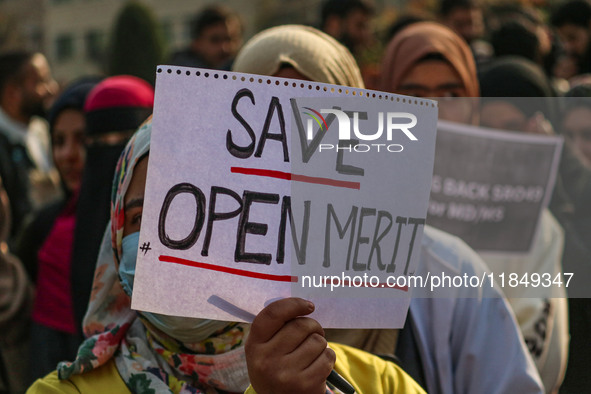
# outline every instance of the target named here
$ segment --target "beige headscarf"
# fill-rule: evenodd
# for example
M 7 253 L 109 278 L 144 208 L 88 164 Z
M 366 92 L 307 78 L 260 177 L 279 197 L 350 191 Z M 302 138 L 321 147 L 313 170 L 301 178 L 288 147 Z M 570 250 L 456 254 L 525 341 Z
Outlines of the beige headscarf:
M 313 28 L 299 25 L 286 25 L 268 29 L 255 36 L 247 43 L 239 54 L 234 64 L 233 71 L 251 73 L 270 76 L 276 73 L 283 64 L 288 64 L 312 81 L 335 84 L 359 88 L 365 88 L 358 66 L 350 52 L 333 38 Z M 377 354 L 393 354 L 397 337 L 397 330 L 347 329 L 325 329 L 325 336 L 327 340 L 346 344 Z
M 328 35 L 314 28 L 301 25 L 284 25 L 264 30 L 248 41 L 239 53 L 233 65 L 233 71 L 264 75 L 273 75 L 285 64 L 290 65 L 303 75 L 313 81 L 347 86 L 359 88 L 364 88 L 363 81 L 358 67 L 352 55 L 344 46 Z
M 468 97 L 479 97 L 479 88 L 475 63 L 471 52 L 464 40 L 452 31 L 444 26 L 433 22 L 420 22 L 408 26 L 395 35 L 387 47 L 382 64 L 380 90 L 388 92 L 396 92 L 402 79 L 413 66 L 426 55 L 434 53 L 442 55 L 452 66 L 459 75 L 466 89 Z

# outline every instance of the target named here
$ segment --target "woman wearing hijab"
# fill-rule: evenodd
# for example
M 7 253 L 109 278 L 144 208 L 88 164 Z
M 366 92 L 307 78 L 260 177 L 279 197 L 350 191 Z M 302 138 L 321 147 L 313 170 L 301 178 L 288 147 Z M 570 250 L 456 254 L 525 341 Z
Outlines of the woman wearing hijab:
M 382 63 L 380 90 L 418 97 L 442 98 L 439 102 L 439 114 L 442 119 L 463 123 L 476 124 L 478 119 L 476 107 L 479 88 L 475 65 L 471 51 L 462 38 L 447 28 L 434 22 L 418 22 L 408 26 L 395 35 L 388 45 Z M 462 97 L 473 99 L 458 99 Z
M 83 341 L 74 320 L 71 266 L 71 258 L 74 230 L 76 222 L 75 214 L 78 201 L 78 195 L 85 163 L 85 120 L 83 108 L 86 97 L 95 84 L 83 81 L 74 84 L 65 90 L 52 107 L 48 118 L 51 136 L 53 161 L 60 175 L 64 197 L 42 208 L 24 230 L 18 241 L 16 253 L 25 266 L 31 278 L 36 284 L 36 293 L 32 316 L 30 367 L 30 382 L 45 375 L 55 368 L 58 362 L 75 356 L 78 346 Z
M 87 154 L 85 167 L 79 194 L 79 201 L 76 215 L 78 219 L 74 233 L 74 244 L 72 252 L 72 274 L 76 279 L 72 284 L 72 292 L 74 296 L 74 315 L 77 328 L 81 327 L 91 290 L 94 268 L 105 227 L 109 220 L 109 207 L 112 177 L 119 156 L 130 137 L 152 112 L 154 97 L 154 88 L 143 79 L 129 75 L 116 75 L 104 79 L 90 92 L 84 106 L 87 127 L 86 148 Z
M 450 30 L 435 23 L 427 22 L 414 24 L 400 32 L 389 44 L 383 62 L 382 89 L 389 92 L 439 98 L 452 97 L 451 101 L 439 100 L 440 119 L 464 123 L 478 124 L 477 101 L 473 97 L 479 96 L 479 86 L 474 61 L 467 46 L 462 39 Z M 509 299 L 523 336 L 534 359 L 548 392 L 553 390 L 561 381 L 565 358 L 565 339 L 566 309 L 559 307 L 553 309 L 551 320 L 556 322 L 552 341 L 555 345 L 549 353 L 547 345 L 541 358 L 538 350 L 532 346 L 532 341 L 537 341 L 539 335 L 534 332 L 537 319 L 544 314 L 547 304 L 545 299 L 526 299 L 527 293 L 518 294 L 508 293 L 505 287 L 504 292 Z M 493 272 L 513 272 L 518 269 L 536 273 L 549 266 L 554 273 L 556 264 L 560 265 L 561 233 L 556 222 L 547 218 L 542 226 L 546 231 L 537 233 L 536 243 L 537 253 L 527 259 L 511 260 L 514 265 L 504 264 L 493 256 L 483 256 L 486 264 L 493 268 Z M 543 254 L 549 239 L 552 252 L 547 257 Z M 552 335 L 549 329 L 548 344 Z M 555 304 L 559 305 L 564 303 L 559 300 Z M 547 363 L 547 369 L 543 366 Z
M 297 71 L 301 79 L 360 88 L 364 87 L 358 66 L 350 52 L 330 36 L 314 28 L 298 25 L 284 25 L 265 30 L 251 38 L 245 46 L 239 53 L 233 65 L 233 71 L 280 77 L 291 77 L 287 70 Z
M 320 326 L 314 320 L 303 317 L 313 311 L 313 305 L 305 300 L 290 298 L 271 303 L 257 316 L 252 324 L 170 316 L 130 310 L 130 298 L 133 288 L 151 131 L 151 122 L 140 128 L 124 150 L 118 164 L 114 180 L 110 225 L 103 239 L 89 306 L 84 323 L 84 331 L 87 338 L 80 348 L 74 362 L 60 363 L 57 371 L 38 381 L 29 389 L 28 393 L 75 392 L 91 393 L 122 392 L 145 393 L 207 393 L 240 392 L 255 393 L 287 392 L 338 393 L 324 381 L 333 367 L 336 352 L 336 371 L 349 380 L 358 392 L 388 393 L 392 392 L 423 393 L 419 386 L 393 364 L 357 350 L 333 344 L 329 350 Z
M 538 374 L 528 354 L 508 305 L 497 288 L 492 288 L 479 295 L 469 289 L 458 289 L 455 299 L 412 299 L 406 327 L 399 332 L 395 330 L 325 330 L 327 339 L 357 347 L 370 352 L 391 356 L 395 354 L 401 359 L 403 367 L 430 393 L 504 393 L 509 392 L 538 393 L 542 391 Z M 233 67 L 234 71 L 301 79 L 364 88 L 358 68 L 349 52 L 330 37 L 312 28 L 292 25 L 271 28 L 256 35 L 246 44 L 238 55 Z M 442 273 L 451 275 L 463 272 L 482 274 L 486 268 L 478 256 L 463 243 L 447 234 L 426 226 L 422 241 L 418 275 Z M 473 95 L 479 95 L 474 63 L 462 76 L 471 86 L 445 85 L 443 89 L 459 87 Z M 472 116 L 471 107 L 469 113 L 460 115 L 467 118 Z
M 588 266 L 591 255 L 589 247 L 591 210 L 589 205 L 591 180 L 591 174 L 572 151 L 567 135 L 575 125 L 572 118 L 563 117 L 563 122 L 557 130 L 566 134 L 568 142 L 564 145 L 560 161 L 559 171 L 549 207 L 552 215 L 546 212 L 542 218 L 547 221 L 557 219 L 564 230 L 564 252 L 556 258 L 561 260 L 564 272 L 573 272 L 573 279 L 580 278 L 578 282 L 568 288 L 568 315 L 570 338 L 568 361 L 562 360 L 562 371 L 566 362 L 567 368 L 563 387 L 566 392 L 579 392 L 583 387 L 588 388 L 590 380 L 587 367 L 589 360 L 588 353 L 585 349 L 589 342 L 589 327 L 591 323 L 588 300 L 575 298 L 585 296 L 586 284 L 581 278 L 587 278 L 590 274 Z M 483 95 L 486 96 L 481 112 L 482 121 L 485 125 L 506 130 L 539 133 L 553 133 L 552 126 L 556 119 L 557 99 L 550 99 L 553 93 L 547 78 L 538 66 L 528 61 L 514 58 L 501 58 L 492 63 L 479 74 Z M 549 353 L 546 370 L 559 369 L 557 365 L 552 365 L 552 351 L 556 352 L 556 341 L 549 336 L 558 329 L 548 330 L 543 350 Z M 574 97 L 569 97 L 564 101 L 566 109 L 564 115 L 568 115 L 568 110 L 578 106 Z M 547 245 L 544 255 L 548 257 L 553 255 L 552 245 Z M 566 300 L 548 300 L 552 305 Z M 494 83 L 502 78 L 503 83 Z M 565 336 L 567 327 L 562 328 Z
M 149 147 L 151 123 L 140 129 L 123 153 L 116 172 L 112 206 L 110 231 L 103 238 L 89 307 L 84 324 L 87 340 L 82 344 L 75 362 L 59 364 L 58 371 L 39 381 L 30 389 L 30 393 L 77 389 L 81 392 L 156 392 L 160 393 L 241 392 L 251 383 L 256 392 L 339 392 L 330 388 L 326 390 L 325 379 L 337 356 L 335 370 L 349 380 L 358 392 L 423 392 L 418 385 L 393 364 L 357 350 L 338 345 L 330 345 L 334 352 L 327 350 L 321 327 L 314 321 L 302 317 L 313 310 L 307 301 L 296 299 L 281 300 L 270 305 L 259 314 L 251 326 L 246 324 L 174 317 L 130 310 L 130 303 L 138 244 L 138 231 L 141 218 L 146 159 Z M 310 336 L 314 338 L 311 351 L 307 350 L 296 360 L 304 360 L 312 355 L 320 360 L 318 366 L 310 370 L 299 371 L 285 355 L 286 351 L 297 354 Z M 296 338 L 291 350 L 277 344 L 292 343 Z M 331 52 L 323 55 L 330 62 Z M 289 379 L 282 383 L 277 376 Z M 304 329 L 298 324 L 306 321 Z

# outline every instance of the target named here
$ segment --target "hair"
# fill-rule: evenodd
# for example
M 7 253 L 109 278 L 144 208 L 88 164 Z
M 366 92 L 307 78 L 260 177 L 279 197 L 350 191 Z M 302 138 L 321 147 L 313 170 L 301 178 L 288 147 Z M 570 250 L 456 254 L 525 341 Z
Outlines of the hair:
M 24 77 L 24 67 L 32 58 L 35 54 L 33 52 L 25 51 L 13 51 L 0 54 L 0 92 L 3 92 L 7 84 L 11 82 L 21 82 Z
M 515 20 L 503 23 L 501 26 L 492 32 L 490 41 L 496 57 L 507 56 L 521 56 L 535 62 L 539 62 L 541 58 L 538 36 L 528 28 L 524 23 Z
M 438 12 L 440 16 L 445 17 L 449 15 L 453 11 L 457 9 L 474 9 L 481 8 L 478 0 L 441 0 Z
M 228 7 L 221 5 L 209 5 L 204 8 L 196 15 L 191 24 L 191 39 L 198 39 L 208 27 L 221 23 L 225 23 L 229 20 L 234 19 L 240 23 L 242 29 L 242 24 L 239 15 Z
M 400 31 L 406 27 L 414 23 L 422 22 L 431 20 L 427 16 L 415 14 L 408 14 L 406 15 L 401 15 L 389 28 L 385 37 L 385 41 L 388 42 Z
M 368 0 L 328 0 L 323 5 L 321 11 L 321 23 L 320 27 L 324 28 L 329 17 L 334 16 L 341 18 L 345 18 L 353 12 L 358 11 L 370 15 L 374 13 L 374 5 Z
M 570 23 L 588 29 L 591 21 L 591 4 L 583 0 L 574 0 L 562 4 L 555 9 L 551 16 L 551 24 L 556 27 L 560 27 Z

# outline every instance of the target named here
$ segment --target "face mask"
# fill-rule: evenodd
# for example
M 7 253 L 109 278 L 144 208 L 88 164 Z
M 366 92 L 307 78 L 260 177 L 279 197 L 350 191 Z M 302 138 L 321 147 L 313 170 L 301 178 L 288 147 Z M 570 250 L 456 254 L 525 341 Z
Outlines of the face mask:
M 122 286 L 127 295 L 131 297 L 133 288 L 134 277 L 139 244 L 139 232 L 135 232 L 126 236 L 122 240 L 122 255 L 119 266 L 119 274 Z
M 229 322 L 223 321 L 164 315 L 155 313 L 145 312 L 140 312 L 144 317 L 159 330 L 176 339 L 184 343 L 194 343 L 202 341 L 217 331 L 227 326 Z M 135 270 L 139 244 L 139 232 L 135 232 L 124 237 L 122 241 L 122 255 L 119 266 L 119 274 L 122 286 L 125 292 L 131 297 L 134 282 Z
M 230 322 L 215 320 L 203 319 L 164 315 L 156 313 L 144 312 L 140 312 L 146 319 L 158 329 L 173 338 L 183 343 L 189 344 L 203 341 L 211 335 L 227 326 Z

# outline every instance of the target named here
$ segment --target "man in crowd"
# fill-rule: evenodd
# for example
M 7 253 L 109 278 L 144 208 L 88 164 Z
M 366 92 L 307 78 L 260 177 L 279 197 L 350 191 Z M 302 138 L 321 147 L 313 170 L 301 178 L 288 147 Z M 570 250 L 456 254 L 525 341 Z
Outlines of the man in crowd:
M 371 44 L 372 36 L 370 25 L 371 18 L 374 13 L 374 9 L 371 3 L 366 0 L 329 0 L 323 4 L 321 12 L 321 30 L 335 38 L 343 44 L 352 52 L 354 56 L 358 56 L 361 52 Z
M 552 13 L 551 22 L 555 28 L 567 54 L 576 60 L 578 68 L 577 73 L 579 74 L 591 72 L 591 4 L 584 0 L 574 0 L 562 4 Z
M 51 75 L 50 68 L 46 59 L 41 53 L 20 51 L 0 54 L 0 175 L 3 179 L 11 204 L 11 212 L 13 220 L 12 232 L 8 240 L 13 240 L 20 229 L 26 215 L 36 208 L 56 196 L 58 189 L 58 176 L 52 162 L 49 147 L 49 137 L 46 122 L 40 118 L 57 90 L 57 85 Z
M 442 0 L 440 4 L 439 13 L 439 21 L 454 31 L 459 35 L 470 45 L 475 40 L 481 37 L 484 33 L 484 25 L 482 9 L 476 0 Z
M 191 36 L 192 40 L 188 48 L 178 52 L 172 56 L 171 63 L 179 66 L 198 67 L 229 70 L 232 61 L 242 44 L 243 29 L 239 16 L 229 8 L 218 5 L 213 5 L 205 8 L 198 13 L 192 25 Z

